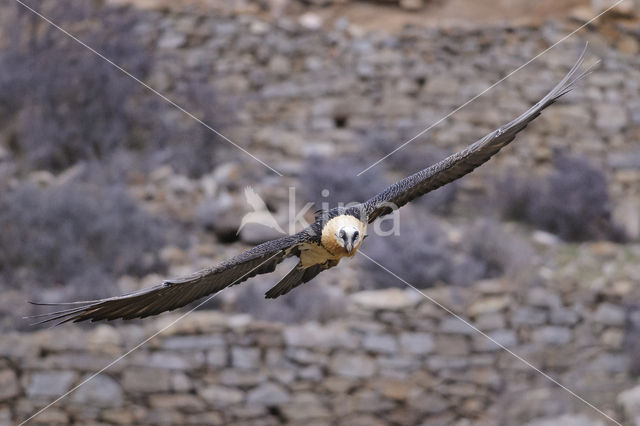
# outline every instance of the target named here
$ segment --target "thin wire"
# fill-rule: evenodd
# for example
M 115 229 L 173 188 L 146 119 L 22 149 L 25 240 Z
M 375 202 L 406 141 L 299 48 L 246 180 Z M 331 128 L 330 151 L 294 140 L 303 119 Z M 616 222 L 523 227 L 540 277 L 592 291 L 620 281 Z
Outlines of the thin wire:
M 536 367 L 530 362 L 521 356 L 512 351 L 502 344 L 450 309 L 443 305 L 433 298 L 429 296 L 416 287 L 397 275 L 381 264 L 359 250 L 358 253 L 362 255 L 381 268 L 414 290 L 446 312 L 459 320 L 479 334 L 486 338 L 511 355 L 540 374 L 544 377 L 596 411 L 609 420 L 619 426 L 623 425 L 588 401 L 546 373 Z
M 284 176 L 279 171 L 270 166 L 248 151 L 191 113 L 171 99 L 164 95 L 117 64 L 102 54 L 43 15 L 26 4 L 21 0 L 14 0 L 18 3 L 75 41 L 99 57 L 113 66 L 117 69 L 143 86 L 150 91 L 164 100 L 208 129 L 260 163 L 272 171 L 279 176 Z
M 398 151 L 442 122 L 469 104 L 480 97 L 511 76 L 547 52 L 599 18 L 621 3 L 626 0 L 618 0 L 617 2 L 564 37 L 549 47 L 502 78 L 472 98 L 449 113 L 434 123 L 411 138 L 377 161 L 358 173 L 357 176 L 361 175 L 384 160 Z

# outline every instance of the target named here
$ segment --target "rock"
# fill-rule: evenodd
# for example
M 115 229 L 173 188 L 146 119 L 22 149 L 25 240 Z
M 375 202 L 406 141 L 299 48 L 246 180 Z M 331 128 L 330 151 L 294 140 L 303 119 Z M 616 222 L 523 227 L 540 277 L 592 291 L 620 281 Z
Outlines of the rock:
M 228 326 L 235 332 L 244 332 L 254 321 L 253 316 L 246 314 L 233 314 L 227 317 L 227 322 Z
M 368 291 L 363 291 L 352 294 L 350 298 L 354 303 L 364 308 L 373 310 L 377 309 L 398 310 L 407 309 L 415 306 L 420 300 L 421 296 L 413 291 L 404 290 L 393 288 L 388 290 Z
M 371 413 L 387 411 L 395 406 L 394 402 L 382 398 L 378 393 L 368 389 L 363 389 L 351 395 L 355 408 L 359 412 L 369 412 Z
M 77 377 L 77 373 L 70 371 L 53 371 L 51 372 L 38 372 L 33 374 L 26 389 L 27 396 L 32 397 L 57 397 L 63 394 L 71 388 L 71 386 Z
M 71 397 L 71 401 L 77 404 L 87 405 L 104 408 L 105 407 L 119 407 L 123 405 L 124 399 L 123 391 L 120 385 L 115 380 L 108 376 L 103 374 L 99 374 L 93 378 L 90 374 L 82 380 L 90 379 L 77 389 Z
M 363 345 L 365 349 L 373 352 L 386 353 L 395 353 L 398 349 L 398 345 L 396 340 L 394 336 L 387 334 L 383 335 L 379 334 L 367 334 L 363 340 Z
M 227 365 L 227 350 L 223 347 L 217 347 L 219 348 L 214 348 L 206 352 L 206 364 L 216 367 L 223 367 Z
M 435 342 L 435 349 L 439 355 L 460 356 L 464 356 L 469 354 L 469 346 L 467 342 L 467 338 L 465 336 L 445 335 L 441 335 L 436 337 Z
M 186 42 L 186 36 L 181 33 L 171 31 L 162 35 L 162 36 L 158 41 L 158 48 L 163 49 L 176 49 L 182 47 Z
M 546 319 L 546 312 L 541 309 L 531 308 L 526 306 L 522 306 L 515 310 L 515 311 L 512 315 L 511 320 L 512 324 L 517 326 L 524 325 L 539 325 L 545 323 Z
M 68 414 L 62 410 L 54 407 L 51 407 L 39 414 L 35 420 L 37 424 L 50 425 L 62 425 L 71 424 Z M 12 424 L 11 422 L 7 422 L 6 425 Z
M 284 332 L 285 343 L 290 346 L 305 347 L 315 349 L 348 348 L 356 348 L 357 342 L 352 335 L 351 337 L 344 327 L 338 324 L 329 324 L 322 326 L 316 323 L 308 323 L 297 327 L 287 327 Z
M 158 392 L 168 392 L 171 388 L 169 371 L 164 369 L 152 368 L 129 367 L 123 372 L 122 385 L 127 392 L 137 393 Z
M 173 373 L 170 378 L 171 384 L 171 388 L 173 392 L 189 392 L 193 390 L 194 386 L 191 379 L 187 375 L 183 373 Z
M 101 411 L 101 416 L 104 421 L 110 424 L 119 424 L 123 425 L 134 424 L 134 419 L 133 415 L 132 410 L 122 409 L 116 408 L 118 409 L 105 409 Z
M 27 176 L 27 180 L 31 183 L 36 186 L 45 187 L 52 185 L 55 181 L 55 176 L 51 172 L 44 170 L 36 171 L 32 172 Z
M 89 350 L 95 353 L 100 353 L 119 354 L 121 350 L 122 340 L 120 334 L 116 331 L 114 327 L 105 324 L 101 324 L 92 331 L 89 336 L 87 342 Z
M 624 339 L 624 333 L 621 329 L 615 328 L 609 328 L 604 331 L 601 336 L 601 340 L 602 344 L 608 347 L 615 349 L 621 349 Z
M 613 9 L 611 13 L 623 16 L 630 17 L 634 16 L 634 7 L 633 0 L 629 0 L 618 3 Z M 603 12 L 611 8 L 612 4 L 606 0 L 591 0 L 591 8 L 594 13 L 598 14 Z
M 629 107 L 630 107 L 631 119 L 634 125 L 635 124 L 640 124 L 640 100 L 636 101 L 631 101 Z M 636 151 L 638 153 L 635 158 L 640 158 L 640 152 Z M 636 160 L 635 163 L 638 164 L 638 160 Z
M 614 259 L 618 251 L 618 245 L 614 243 L 607 241 L 600 241 L 592 243 L 588 246 L 590 252 L 595 256 L 602 260 Z
M 629 355 L 621 353 L 603 353 L 590 363 L 588 368 L 594 368 L 590 371 L 600 371 L 608 373 L 623 373 L 628 371 L 630 363 Z
M 556 417 L 548 417 L 541 419 L 537 419 L 527 423 L 523 426 L 555 426 L 559 425 L 566 426 L 605 426 L 605 423 L 601 421 L 582 414 L 566 414 Z
M 441 321 L 438 331 L 445 333 L 457 334 L 472 335 L 476 333 L 476 331 L 468 325 L 459 319 L 454 317 L 448 316 Z
M 151 407 L 164 409 L 178 409 L 193 412 L 200 412 L 204 410 L 205 406 L 204 402 L 194 395 L 186 394 L 155 394 L 149 396 L 149 403 Z
M 400 345 L 403 350 L 409 353 L 423 355 L 430 353 L 434 350 L 434 340 L 431 334 L 427 333 L 402 333 L 400 336 Z
M 299 20 L 299 24 L 304 28 L 311 30 L 317 30 L 322 27 L 323 22 L 321 17 L 317 14 L 308 12 L 300 16 Z
M 88 334 L 83 332 L 78 328 L 72 328 L 68 330 L 63 330 L 63 328 L 55 328 L 45 331 L 39 331 L 34 333 L 41 348 L 47 351 L 55 352 L 59 352 L 72 350 L 81 351 L 85 350 L 87 346 L 87 338 Z
M 442 74 L 436 74 L 429 77 L 426 84 L 425 88 L 424 88 L 427 93 L 431 95 L 442 95 L 449 94 L 459 89 L 460 84 L 455 77 L 444 73 Z
M 469 316 L 474 316 L 482 314 L 492 313 L 500 311 L 508 307 L 511 302 L 511 298 L 505 295 L 503 296 L 487 297 L 479 300 L 475 302 L 468 308 L 467 312 Z
M 12 359 L 27 357 L 30 358 L 35 358 L 39 351 L 38 342 L 34 339 L 25 340 L 21 333 L 3 333 L 2 337 L 0 340 L 0 356 Z
M 415 389 L 411 391 L 408 402 L 409 406 L 413 409 L 425 413 L 433 414 L 442 412 L 448 408 L 450 404 L 445 399 L 438 395 L 430 392 L 427 392 L 421 389 Z
M 558 134 L 562 132 L 566 132 L 573 125 L 588 126 L 591 119 L 591 115 L 588 109 L 580 105 L 558 105 L 554 114 L 548 114 L 543 116 L 546 126 L 550 133 L 554 134 Z
M 304 380 L 319 381 L 323 379 L 323 372 L 320 367 L 315 365 L 312 365 L 307 367 L 300 369 L 297 376 Z M 285 382 L 284 380 L 278 379 L 281 382 Z M 288 382 L 292 382 L 292 380 Z
M 328 357 L 325 353 L 320 353 L 310 350 L 298 348 L 288 348 L 286 351 L 287 358 L 304 365 L 309 364 L 325 366 L 328 362 Z
M 290 396 L 286 389 L 277 384 L 268 382 L 261 385 L 249 391 L 247 395 L 247 402 L 260 404 L 262 405 L 271 406 L 284 404 L 290 401 Z
M 410 393 L 413 388 L 411 384 L 406 381 L 402 380 L 398 380 L 386 379 L 375 383 L 374 389 L 378 390 L 383 396 L 390 399 L 402 401 L 407 399 Z
M 231 353 L 232 367 L 242 369 L 247 369 L 258 368 L 260 364 L 260 350 L 257 348 L 235 347 L 231 349 Z
M 629 199 L 625 199 L 615 205 L 613 215 L 615 222 L 623 228 L 626 235 L 631 239 L 640 239 L 640 207 L 639 209 L 640 202 L 637 200 Z M 638 159 L 640 160 L 640 155 L 638 155 Z
M 635 38 L 631 36 L 622 36 L 617 43 L 617 48 L 623 53 L 630 55 L 637 55 L 640 51 L 640 42 Z
M 594 314 L 594 320 L 598 323 L 609 326 L 623 326 L 625 321 L 625 313 L 622 308 L 611 303 L 601 303 L 596 310 Z
M 288 76 L 291 72 L 291 63 L 288 58 L 281 55 L 274 55 L 270 60 L 268 66 L 269 70 L 278 76 Z
M 532 239 L 537 243 L 544 246 L 550 247 L 557 246 L 561 241 L 561 239 L 555 235 L 551 233 L 539 230 L 535 230 L 532 235 Z
M 275 380 L 280 383 L 285 384 L 294 384 L 296 377 L 296 371 L 294 370 L 295 366 L 289 364 L 284 367 L 275 368 L 270 370 L 270 376 Z
M 244 401 L 245 396 L 243 392 L 234 388 L 216 385 L 209 385 L 205 386 L 198 386 L 196 389 L 199 396 L 213 407 L 224 407 L 240 403 Z
M 533 330 L 532 337 L 533 342 L 542 344 L 561 345 L 569 343 L 572 338 L 572 334 L 570 328 L 559 326 L 545 326 Z
M 329 367 L 332 372 L 339 375 L 347 377 L 353 377 L 357 378 L 372 377 L 376 370 L 375 364 L 370 357 L 361 355 L 338 352 L 331 357 Z
M 303 421 L 311 419 L 321 419 L 330 417 L 330 413 L 322 404 L 288 404 L 282 407 L 285 417 L 295 423 L 299 424 Z
M 233 370 L 229 369 L 227 370 L 223 370 L 220 376 L 220 381 L 223 385 L 232 386 L 255 386 L 265 381 L 265 374 L 251 370 Z
M 512 330 L 505 329 L 503 330 L 498 330 L 487 333 L 488 336 L 505 347 L 509 348 L 517 346 L 518 340 L 516 333 Z M 473 339 L 473 349 L 477 351 L 495 351 L 502 349 L 492 341 L 486 337 L 481 335 L 476 335 Z
M 620 393 L 617 397 L 617 401 L 623 408 L 627 419 L 634 421 L 634 424 L 638 425 L 638 419 L 640 419 L 640 386 L 637 386 L 626 390 Z
M 16 375 L 13 370 L 2 370 L 0 373 L 0 402 L 5 401 L 18 395 L 20 391 L 20 389 Z
M 211 335 L 201 335 L 203 336 L 194 335 L 192 336 L 176 336 L 165 339 L 162 345 L 163 348 L 169 350 L 175 350 L 179 351 L 183 350 L 187 351 L 209 349 L 213 347 L 225 345 L 225 341 L 221 336 Z
M 293 394 L 293 399 L 290 403 L 286 404 L 281 407 L 285 416 L 289 422 L 296 424 L 301 424 L 305 420 L 320 418 L 326 418 L 330 416 L 330 412 L 325 408 L 319 398 L 315 394 L 307 392 Z
M 553 308 L 557 307 L 561 305 L 561 301 L 559 296 L 545 288 L 541 287 L 535 287 L 527 292 L 525 300 L 526 304 L 536 307 L 542 307 Z
M 502 329 L 506 327 L 506 322 L 504 314 L 498 312 L 494 313 L 491 313 L 480 315 L 475 318 L 475 324 L 480 330 L 487 331 L 491 330 Z M 469 329 L 471 330 L 471 328 L 465 325 Z
M 595 122 L 596 127 L 604 131 L 619 131 L 628 125 L 628 114 L 626 109 L 622 105 L 608 104 L 599 104 L 595 106 L 596 119 Z
M 178 370 L 186 370 L 198 368 L 204 364 L 204 355 L 199 352 L 195 352 L 187 354 L 179 354 L 168 351 L 154 351 L 150 353 L 144 353 L 139 357 L 135 357 L 135 364 L 144 367 Z

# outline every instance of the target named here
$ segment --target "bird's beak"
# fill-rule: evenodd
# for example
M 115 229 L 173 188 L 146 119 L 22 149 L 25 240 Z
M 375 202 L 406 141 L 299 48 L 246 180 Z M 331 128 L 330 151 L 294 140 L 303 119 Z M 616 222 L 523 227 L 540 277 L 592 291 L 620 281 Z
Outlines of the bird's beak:
M 353 248 L 353 244 L 350 242 L 346 242 L 345 246 L 345 250 L 349 255 L 352 252 Z

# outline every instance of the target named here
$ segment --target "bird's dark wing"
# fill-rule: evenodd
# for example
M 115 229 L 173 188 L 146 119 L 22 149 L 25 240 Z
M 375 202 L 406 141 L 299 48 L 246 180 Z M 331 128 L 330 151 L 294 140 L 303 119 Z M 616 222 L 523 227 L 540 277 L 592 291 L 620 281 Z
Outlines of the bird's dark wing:
M 487 161 L 503 147 L 510 143 L 515 137 L 517 133 L 524 129 L 530 122 L 540 115 L 541 111 L 552 104 L 559 98 L 574 88 L 579 81 L 590 72 L 595 64 L 580 72 L 586 52 L 586 46 L 577 62 L 563 79 L 545 96 L 535 105 L 519 117 L 502 127 L 494 131 L 457 153 L 390 186 L 384 191 L 362 204 L 362 209 L 370 223 L 380 216 L 387 214 L 413 200 L 469 173 Z
M 274 271 L 277 265 L 288 257 L 299 254 L 298 246 L 313 239 L 312 235 L 306 230 L 299 233 L 263 243 L 209 269 L 202 270 L 186 277 L 168 280 L 157 286 L 116 297 L 101 299 L 92 301 L 48 304 L 44 303 L 35 303 L 45 305 L 71 305 L 75 307 L 42 315 L 46 318 L 38 323 L 59 320 L 59 324 L 71 321 L 76 322 L 88 320 L 95 321 L 104 320 L 141 318 L 176 309 L 205 296 L 218 292 L 227 287 L 240 283 L 253 276 Z

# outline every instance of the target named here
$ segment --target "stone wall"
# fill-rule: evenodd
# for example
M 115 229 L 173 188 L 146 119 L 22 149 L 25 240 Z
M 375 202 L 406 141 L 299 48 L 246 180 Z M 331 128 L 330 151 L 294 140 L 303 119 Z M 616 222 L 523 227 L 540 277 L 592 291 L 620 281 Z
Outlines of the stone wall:
M 583 247 L 585 264 L 605 259 L 629 276 L 595 284 L 579 283 L 558 275 L 549 284 L 515 288 L 511 282 L 496 280 L 479 282 L 471 288 L 437 288 L 419 293 L 409 288 L 355 293 L 349 297 L 347 315 L 325 324 L 310 323 L 285 325 L 257 321 L 246 315 L 227 315 L 212 311 L 196 311 L 181 319 L 174 313 L 132 324 L 98 324 L 83 328 L 71 324 L 31 333 L 6 333 L 0 340 L 0 425 L 21 421 L 133 348 L 133 352 L 39 415 L 35 420 L 44 424 L 112 424 L 291 424 L 434 425 L 557 424 L 568 421 L 583 425 L 605 425 L 608 420 L 433 303 L 426 296 L 461 314 L 487 334 L 618 420 L 637 425 L 639 391 L 637 387 L 640 306 L 628 304 L 639 297 L 630 280 L 640 280 L 638 266 L 627 257 L 639 255 L 638 247 L 622 250 L 613 245 L 599 243 Z M 154 338 L 156 331 L 169 327 Z
M 277 191 L 271 178 L 250 182 L 274 206 L 287 206 L 288 186 L 298 186 L 298 179 L 312 156 L 331 156 L 358 151 L 369 165 L 434 123 L 574 30 L 585 20 L 547 22 L 539 26 L 460 29 L 410 27 L 393 34 L 365 32 L 342 18 L 317 27 L 302 19 L 270 19 L 254 14 L 216 16 L 164 11 L 154 16 L 157 23 L 146 35 L 159 57 L 149 82 L 161 92 L 171 94 L 186 72 L 199 75 L 218 93 L 221 115 L 229 118 L 224 130 L 228 137 L 285 175 L 277 180 Z M 640 138 L 640 42 L 637 32 L 638 18 L 602 22 L 569 38 L 405 147 L 396 155 L 423 156 L 425 148 L 433 147 L 448 152 L 456 151 L 527 110 L 566 72 L 588 40 L 591 55 L 603 62 L 579 88 L 529 127 L 523 143 L 514 143 L 505 154 L 492 159 L 491 167 L 482 168 L 462 182 L 463 188 L 476 193 L 509 167 L 530 175 L 547 171 L 558 150 L 586 157 L 609 176 L 616 216 L 632 237 L 640 237 L 640 152 L 637 145 Z M 239 155 L 240 161 L 257 174 L 271 174 L 248 157 Z M 176 110 L 176 121 L 183 119 Z
M 36 418 L 40 423 L 213 424 L 437 424 L 606 424 L 606 419 L 411 289 L 350 295 L 346 315 L 322 326 L 312 323 L 292 325 L 258 322 L 249 317 L 208 312 L 194 312 L 88 382 Z M 577 27 L 577 22 L 550 22 L 540 26 L 467 29 L 408 28 L 396 34 L 367 34 L 341 18 L 321 29 L 316 19 L 271 19 L 257 13 L 212 14 L 151 10 L 139 34 L 157 58 L 149 83 L 172 98 L 186 71 L 216 88 L 221 106 L 232 116 L 224 134 L 287 175 L 276 183 L 268 177 L 252 182 L 273 206 L 286 206 L 287 186 L 296 184 L 310 156 L 365 151 L 376 140 L 387 140 L 386 151 L 427 127 Z M 473 321 L 479 328 L 615 418 L 633 425 L 639 415 L 640 391 L 637 387 L 639 311 L 638 247 L 597 244 L 562 246 L 552 268 L 540 268 L 540 285 L 520 288 L 508 281 L 483 281 L 470 288 L 438 288 L 424 293 Z M 547 170 L 557 148 L 586 156 L 609 174 L 617 215 L 634 237 L 640 235 L 639 203 L 640 197 L 640 70 L 637 22 L 631 19 L 592 27 L 549 52 L 412 144 L 416 147 L 432 145 L 452 152 L 525 111 L 569 68 L 587 38 L 603 64 L 582 86 L 529 128 L 525 143 L 518 143 L 465 181 L 463 187 L 478 192 L 491 176 L 513 166 L 528 174 Z M 5 333 L 0 339 L 0 423 L 11 424 L 26 418 L 177 318 L 170 314 L 138 323 L 79 327 L 71 325 L 30 333 Z M 192 221 L 206 191 L 190 190 L 193 180 L 183 177 L 179 190 L 193 198 L 157 201 L 177 205 L 185 221 Z M 268 173 L 240 153 L 238 163 L 247 167 L 234 176 Z M 220 251 L 211 250 L 202 255 L 207 267 Z M 178 123 L 185 118 L 177 111 L 166 119 Z M 227 188 L 212 186 L 219 201 Z M 177 100 L 191 110 L 187 98 Z

